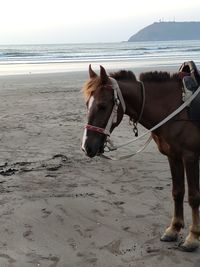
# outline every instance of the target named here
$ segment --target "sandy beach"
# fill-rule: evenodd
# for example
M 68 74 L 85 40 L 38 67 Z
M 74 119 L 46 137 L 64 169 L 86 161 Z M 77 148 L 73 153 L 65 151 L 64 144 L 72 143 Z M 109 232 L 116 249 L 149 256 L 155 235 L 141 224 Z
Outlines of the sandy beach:
M 171 194 L 171 179 L 167 159 L 159 153 L 152 141 L 145 151 L 130 159 L 121 161 L 111 161 L 99 158 L 89 159 L 80 151 L 80 146 L 86 114 L 84 100 L 80 90 L 87 77 L 87 72 L 69 72 L 65 73 L 36 74 L 0 76 L 0 204 L 0 267 L 86 267 L 90 266 L 103 267 L 166 267 L 173 266 L 190 267 L 200 267 L 200 250 L 190 254 L 182 252 L 177 249 L 179 242 L 186 237 L 191 219 L 191 210 L 185 197 L 185 223 L 186 227 L 182 232 L 178 242 L 170 243 L 160 242 L 160 237 L 171 219 L 173 204 Z M 122 124 L 113 134 L 114 141 L 121 143 L 134 137 L 126 117 Z M 128 152 L 138 149 L 144 141 L 128 147 Z M 120 153 L 126 153 L 123 149 Z

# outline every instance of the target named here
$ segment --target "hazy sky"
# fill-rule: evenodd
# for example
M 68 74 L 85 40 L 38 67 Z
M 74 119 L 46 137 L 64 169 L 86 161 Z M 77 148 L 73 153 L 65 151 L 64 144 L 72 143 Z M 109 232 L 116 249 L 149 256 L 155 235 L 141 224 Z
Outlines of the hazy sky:
M 126 40 L 133 34 L 142 28 L 156 21 L 162 20 L 169 21 L 200 21 L 200 0 L 185 1 L 183 0 L 170 0 L 166 1 L 160 0 L 72 0 L 0 0 L 1 13 L 0 18 L 0 44 L 47 43 L 108 42 L 122 41 Z

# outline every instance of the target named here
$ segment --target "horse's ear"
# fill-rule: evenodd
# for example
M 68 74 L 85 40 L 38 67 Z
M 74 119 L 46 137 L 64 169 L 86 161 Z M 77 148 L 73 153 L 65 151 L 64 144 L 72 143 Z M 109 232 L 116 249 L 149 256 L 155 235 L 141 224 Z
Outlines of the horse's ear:
M 97 75 L 92 69 L 91 64 L 89 66 L 89 74 L 90 78 L 94 78 L 98 76 Z
M 105 69 L 103 69 L 105 68 L 100 65 L 100 78 L 103 83 L 107 83 L 108 81 L 108 76 Z

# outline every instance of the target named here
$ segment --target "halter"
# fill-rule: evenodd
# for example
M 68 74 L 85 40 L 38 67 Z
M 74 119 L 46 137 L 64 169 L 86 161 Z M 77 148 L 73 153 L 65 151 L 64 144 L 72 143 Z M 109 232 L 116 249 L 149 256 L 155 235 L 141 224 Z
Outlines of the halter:
M 111 89 L 112 88 L 114 92 L 114 105 L 110 116 L 108 120 L 107 124 L 105 128 L 98 127 L 88 124 L 85 125 L 85 128 L 98 133 L 105 134 L 106 136 L 110 136 L 110 131 L 113 124 L 117 122 L 117 116 L 118 108 L 120 104 L 121 103 L 123 111 L 125 114 L 126 107 L 121 91 L 117 82 L 114 78 L 110 77 L 109 78 L 110 80 L 112 85 Z
M 141 85 L 142 100 L 142 104 L 140 112 L 137 120 L 134 120 L 136 119 L 130 117 L 130 124 L 132 121 L 133 127 L 133 131 L 135 135 L 136 138 L 138 135 L 138 130 L 137 126 L 138 124 L 141 120 L 143 115 L 145 103 L 145 87 L 143 82 L 141 81 L 139 81 Z

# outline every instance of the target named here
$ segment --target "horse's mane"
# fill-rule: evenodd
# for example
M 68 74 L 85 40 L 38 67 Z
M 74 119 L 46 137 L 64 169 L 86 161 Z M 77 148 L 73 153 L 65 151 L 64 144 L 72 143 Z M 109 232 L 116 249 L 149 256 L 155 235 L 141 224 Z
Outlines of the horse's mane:
M 144 82 L 146 81 L 147 82 L 162 82 L 177 81 L 181 81 L 178 75 L 178 73 L 171 74 L 167 72 L 161 72 L 155 71 L 153 72 L 149 72 L 141 73 L 139 79 Z
M 149 72 L 141 73 L 139 77 L 140 80 L 144 82 L 165 82 L 174 81 L 181 82 L 181 80 L 177 73 L 171 74 L 167 72 L 162 72 L 155 71 L 153 72 Z M 86 82 L 83 87 L 83 92 L 86 99 L 88 99 L 93 91 L 99 86 L 101 82 L 99 76 L 96 77 L 91 79 Z M 120 71 L 111 73 L 109 73 L 109 76 L 119 81 L 128 80 L 133 81 L 137 81 L 135 74 L 131 71 L 121 70 Z
M 134 73 L 132 71 L 120 70 L 121 71 L 110 73 L 110 75 L 111 77 L 117 80 L 127 80 L 136 81 L 136 77 Z
M 91 94 L 100 84 L 101 83 L 100 78 L 98 75 L 97 77 L 90 79 L 85 83 L 82 90 L 86 100 L 87 98 L 88 100 L 88 96 L 89 98 Z M 122 70 L 117 72 L 111 73 L 109 73 L 109 76 L 117 80 L 127 80 L 136 81 L 136 78 L 133 72 L 124 70 Z
M 94 78 L 87 81 L 86 82 L 83 87 L 82 89 L 85 99 L 88 99 L 93 91 L 99 86 L 100 82 L 100 77 L 98 76 Z

